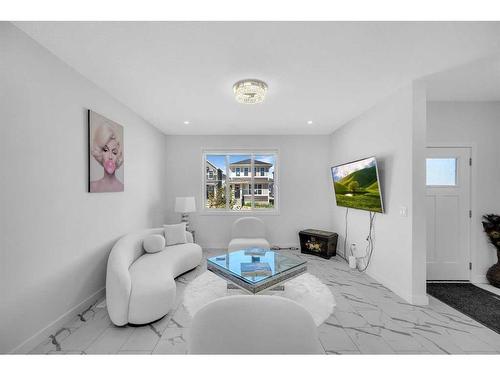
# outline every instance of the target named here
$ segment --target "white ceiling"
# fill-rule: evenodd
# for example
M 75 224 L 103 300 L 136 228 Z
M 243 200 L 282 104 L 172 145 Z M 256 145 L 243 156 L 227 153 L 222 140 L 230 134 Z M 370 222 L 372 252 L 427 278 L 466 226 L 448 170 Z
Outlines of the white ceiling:
M 358 115 L 395 90 L 417 78 L 483 57 L 500 50 L 500 23 L 495 22 L 259 22 L 15 22 L 17 26 L 82 74 L 167 134 L 326 134 Z M 268 96 L 262 105 L 239 105 L 233 98 L 232 84 L 243 78 L 259 78 L 269 84 Z M 315 122 L 311 125 L 306 124 L 309 119 Z M 184 126 L 185 119 L 192 123 Z
M 489 57 L 442 72 L 434 74 L 424 79 L 426 83 L 428 100 L 433 101 L 500 101 L 500 56 Z

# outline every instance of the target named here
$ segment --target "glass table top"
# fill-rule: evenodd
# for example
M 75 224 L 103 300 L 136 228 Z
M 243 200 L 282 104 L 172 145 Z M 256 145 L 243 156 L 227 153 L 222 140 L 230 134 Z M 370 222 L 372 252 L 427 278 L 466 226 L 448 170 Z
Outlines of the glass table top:
M 250 284 L 256 284 L 302 265 L 306 263 L 306 261 L 285 256 L 276 252 L 266 249 L 252 248 L 224 254 L 209 258 L 207 261 L 211 264 L 226 271 Z

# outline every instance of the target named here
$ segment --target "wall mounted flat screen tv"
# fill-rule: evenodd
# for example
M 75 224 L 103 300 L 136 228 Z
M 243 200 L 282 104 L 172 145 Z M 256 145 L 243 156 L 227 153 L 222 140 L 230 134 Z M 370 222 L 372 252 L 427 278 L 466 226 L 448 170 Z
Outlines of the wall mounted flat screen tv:
M 380 213 L 384 212 L 376 158 L 372 157 L 332 167 L 331 170 L 335 195 L 337 206 L 345 207 L 364 210 Z

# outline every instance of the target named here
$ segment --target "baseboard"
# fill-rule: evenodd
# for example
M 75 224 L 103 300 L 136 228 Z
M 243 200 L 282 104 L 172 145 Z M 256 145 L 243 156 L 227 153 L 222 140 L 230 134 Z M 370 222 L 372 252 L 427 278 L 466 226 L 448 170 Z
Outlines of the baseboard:
M 375 273 L 368 268 L 367 273 L 368 275 L 380 283 L 405 300 L 410 303 L 411 297 L 410 295 L 403 290 L 396 286 L 391 283 L 383 277 Z
M 293 247 L 299 249 L 300 249 L 300 245 L 296 243 L 283 243 L 281 244 L 271 244 L 271 246 L 277 246 L 283 248 L 288 248 Z
M 203 244 L 199 243 L 203 250 L 227 250 L 227 244 L 214 244 L 216 245 L 210 244 Z
M 9 352 L 9 354 L 26 354 L 33 350 L 38 345 L 51 334 L 52 334 L 61 328 L 80 312 L 88 308 L 89 304 L 93 303 L 100 298 L 105 296 L 105 286 L 63 314 L 44 328 L 39 331 Z
M 411 303 L 414 305 L 428 305 L 429 303 L 429 298 L 427 294 L 423 295 L 413 295 L 411 299 Z
M 486 275 L 472 275 L 470 280 L 472 284 L 473 283 L 482 284 L 487 284 L 489 283 L 487 279 L 486 280 Z
M 202 243 L 198 244 L 205 250 L 227 250 L 227 244 L 200 244 Z M 282 248 L 287 248 L 291 247 L 300 248 L 298 243 L 284 243 L 282 244 L 271 244 L 271 246 L 278 246 Z
M 225 245 L 208 245 L 198 244 L 203 248 L 201 249 L 205 250 L 216 251 L 214 250 L 226 251 L 227 249 L 227 244 Z
M 372 272 L 368 268 L 367 274 L 374 279 L 389 289 L 397 295 L 402 298 L 406 301 L 411 304 L 418 305 L 428 305 L 429 300 L 427 295 L 415 295 L 404 290 L 397 286 L 392 284 L 386 279 L 377 274 Z

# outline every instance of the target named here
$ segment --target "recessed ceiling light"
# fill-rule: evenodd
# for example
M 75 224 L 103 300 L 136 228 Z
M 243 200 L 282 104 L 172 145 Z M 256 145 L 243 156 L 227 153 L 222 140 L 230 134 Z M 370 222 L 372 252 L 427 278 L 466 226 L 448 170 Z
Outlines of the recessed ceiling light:
M 190 123 L 190 121 L 187 121 L 187 120 L 183 122 L 185 125 L 189 125 Z
M 307 123 L 309 125 L 313 124 L 313 121 L 312 120 L 308 120 Z
M 233 89 L 235 96 L 236 101 L 243 104 L 255 104 L 260 103 L 264 100 L 268 87 L 266 83 L 260 80 L 256 79 L 246 79 L 237 82 L 233 85 Z

